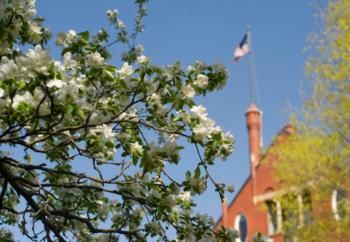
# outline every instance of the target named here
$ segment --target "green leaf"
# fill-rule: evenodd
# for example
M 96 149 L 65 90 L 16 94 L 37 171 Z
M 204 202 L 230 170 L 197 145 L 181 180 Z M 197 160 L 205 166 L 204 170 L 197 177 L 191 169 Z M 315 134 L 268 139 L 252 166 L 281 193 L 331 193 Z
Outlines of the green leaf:
M 194 178 L 196 179 L 200 178 L 201 172 L 200 168 L 198 165 L 196 169 L 195 168 Z
M 66 108 L 66 112 L 64 112 L 68 115 L 71 115 L 74 109 L 73 105 L 69 104 L 68 104 Z
M 89 32 L 87 31 L 85 31 L 78 34 L 78 35 L 82 36 L 83 39 L 88 42 L 89 38 Z
M 109 148 L 114 148 L 114 143 L 111 141 L 109 140 L 105 142 L 105 145 Z

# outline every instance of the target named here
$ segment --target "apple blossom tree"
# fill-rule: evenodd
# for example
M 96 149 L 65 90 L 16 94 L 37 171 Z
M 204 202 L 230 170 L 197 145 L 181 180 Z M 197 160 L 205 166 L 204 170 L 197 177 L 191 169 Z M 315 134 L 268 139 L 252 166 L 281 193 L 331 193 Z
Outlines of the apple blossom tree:
M 217 158 L 224 160 L 233 151 L 233 136 L 229 133 L 224 133 L 207 114 L 206 108 L 196 104 L 193 98 L 224 87 L 228 76 L 226 69 L 220 65 L 207 65 L 199 60 L 185 70 L 177 63 L 161 67 L 153 65 L 150 58 L 143 55 L 143 48 L 136 44 L 136 37 L 144 28 L 142 20 L 146 14 L 145 5 L 147 0 L 136 0 L 137 12 L 133 31 L 128 31 L 118 14 L 118 10 L 107 10 L 106 15 L 116 32 L 113 40 L 103 27 L 94 36 L 88 32 L 77 33 L 73 30 L 58 34 L 56 44 L 61 50 L 61 58 L 56 59 L 49 53 L 47 43 L 50 38 L 50 32 L 44 25 L 44 19 L 36 16 L 35 0 L 1 0 L 0 5 L 0 127 L 0 237 L 11 242 L 13 226 L 31 241 L 115 241 L 119 240 L 144 241 L 151 237 L 163 241 L 232 241 L 236 235 L 236 231 L 225 229 L 214 231 L 212 218 L 202 214 L 194 214 L 193 209 L 195 205 L 191 197 L 203 193 L 211 182 L 222 199 L 224 191 L 232 189 L 214 181 L 207 168 L 214 164 Z M 184 162 L 180 157 L 180 139 L 194 147 L 193 160 L 197 160 L 192 169 L 184 171 L 183 179 L 174 176 L 169 170 Z M 127 45 L 127 51 L 121 54 L 121 65 L 113 65 L 109 48 L 113 44 Z

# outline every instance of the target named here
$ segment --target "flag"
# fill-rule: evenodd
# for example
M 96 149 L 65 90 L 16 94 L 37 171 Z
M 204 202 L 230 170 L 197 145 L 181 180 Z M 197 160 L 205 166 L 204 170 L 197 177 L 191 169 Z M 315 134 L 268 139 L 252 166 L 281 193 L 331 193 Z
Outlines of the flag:
M 238 62 L 239 59 L 244 56 L 250 52 L 250 47 L 248 41 L 248 33 L 246 33 L 243 38 L 239 45 L 235 50 L 234 55 L 234 61 L 237 62 Z

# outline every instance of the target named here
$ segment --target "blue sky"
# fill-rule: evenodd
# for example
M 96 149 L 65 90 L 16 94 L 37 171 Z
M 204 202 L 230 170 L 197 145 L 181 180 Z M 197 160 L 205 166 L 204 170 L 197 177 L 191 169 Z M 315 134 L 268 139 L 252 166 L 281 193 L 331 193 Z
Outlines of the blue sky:
M 256 70 L 256 78 L 260 95 L 260 105 L 263 112 L 263 133 L 264 147 L 268 147 L 273 138 L 288 121 L 289 106 L 301 107 L 299 91 L 306 85 L 303 68 L 307 55 L 303 52 L 308 34 L 317 30 L 315 15 L 317 9 L 312 5 L 326 6 L 326 0 L 301 1 L 255 0 L 172 0 L 151 0 L 148 6 L 148 15 L 145 20 L 146 30 L 139 37 L 137 42 L 144 46 L 146 55 L 151 57 L 153 63 L 160 65 L 170 64 L 179 60 L 184 67 L 198 60 L 202 60 L 209 64 L 222 63 L 227 67 L 230 73 L 228 84 L 223 90 L 210 94 L 206 97 L 197 99 L 198 103 L 205 105 L 208 109 L 209 116 L 216 120 L 220 126 L 234 134 L 236 142 L 235 151 L 229 159 L 224 162 L 218 162 L 216 167 L 210 168 L 213 175 L 218 181 L 233 184 L 237 191 L 249 174 L 247 133 L 245 123 L 245 112 L 249 104 L 247 58 L 241 59 L 239 63 L 233 64 L 233 51 L 244 35 L 246 25 L 250 24 L 252 31 L 253 48 Z M 117 8 L 127 27 L 132 27 L 132 20 L 136 9 L 131 0 L 69 0 L 51 1 L 37 0 L 37 6 L 38 14 L 46 19 L 46 26 L 50 27 L 55 38 L 58 32 L 73 29 L 78 32 L 88 30 L 95 32 L 101 27 L 109 27 L 105 14 L 106 10 Z M 202 198 L 198 198 L 198 211 L 206 213 L 213 216 L 215 220 L 219 217 L 221 207 L 219 198 L 210 190 Z M 58 52 L 54 45 L 50 43 L 52 53 L 58 57 Z M 113 50 L 116 57 L 120 54 L 120 50 L 116 46 Z M 190 160 L 191 152 L 184 152 L 184 158 Z M 119 67 L 119 62 L 115 59 L 114 63 Z M 232 200 L 232 194 L 227 197 Z

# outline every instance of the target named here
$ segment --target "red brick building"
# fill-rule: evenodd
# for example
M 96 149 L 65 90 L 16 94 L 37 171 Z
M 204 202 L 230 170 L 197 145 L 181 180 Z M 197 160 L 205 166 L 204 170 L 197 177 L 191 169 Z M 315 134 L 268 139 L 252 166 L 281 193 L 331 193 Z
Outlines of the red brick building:
M 246 113 L 246 120 L 249 138 L 250 175 L 229 205 L 225 201 L 222 206 L 222 215 L 216 225 L 218 228 L 222 226 L 230 228 L 234 228 L 240 231 L 240 238 L 235 242 L 244 242 L 251 241 L 255 234 L 258 232 L 268 236 L 272 241 L 277 242 L 283 241 L 283 237 L 281 233 L 282 223 L 282 210 L 280 205 L 274 198 L 278 190 L 279 184 L 273 179 L 272 170 L 272 163 L 275 162 L 274 157 L 268 151 L 263 155 L 261 155 L 261 112 L 253 103 L 248 109 Z M 276 145 L 286 139 L 293 130 L 291 126 L 287 125 L 280 131 L 272 145 Z

